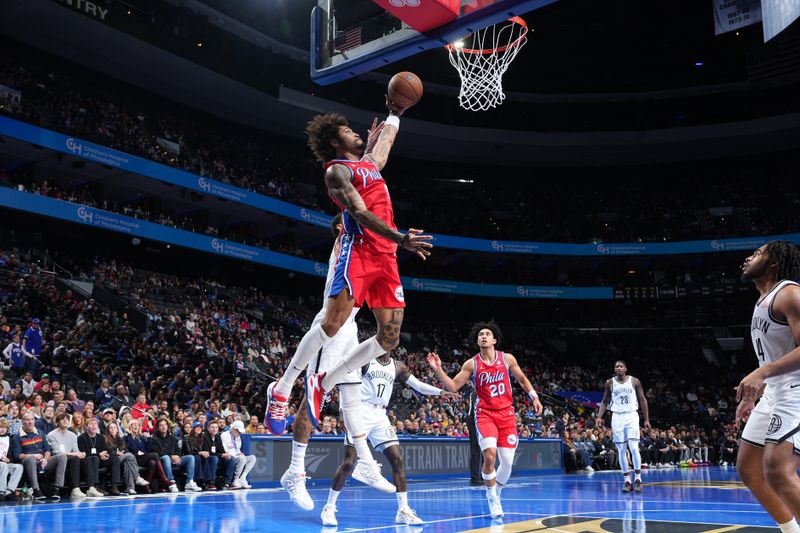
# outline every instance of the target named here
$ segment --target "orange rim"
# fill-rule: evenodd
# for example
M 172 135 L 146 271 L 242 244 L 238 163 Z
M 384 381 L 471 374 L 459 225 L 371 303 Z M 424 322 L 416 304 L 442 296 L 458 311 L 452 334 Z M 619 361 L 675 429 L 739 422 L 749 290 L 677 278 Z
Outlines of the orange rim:
M 458 51 L 467 54 L 480 54 L 484 55 L 502 52 L 515 47 L 525 38 L 528 32 L 528 27 L 525 21 L 520 16 L 514 16 L 516 17 L 509 18 L 508 21 L 516 24 L 523 28 L 521 35 L 514 41 L 506 45 L 500 47 L 484 49 L 457 48 L 454 44 L 450 43 L 444 46 L 451 52 Z

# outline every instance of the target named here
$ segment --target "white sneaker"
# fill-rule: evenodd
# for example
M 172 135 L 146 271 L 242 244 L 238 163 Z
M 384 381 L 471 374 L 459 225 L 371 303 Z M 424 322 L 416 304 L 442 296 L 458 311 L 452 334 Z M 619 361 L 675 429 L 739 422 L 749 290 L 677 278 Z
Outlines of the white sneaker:
M 188 492 L 201 492 L 202 490 L 196 483 L 194 480 L 190 480 L 192 481 L 187 482 L 185 486 L 185 491 Z
M 242 489 L 243 487 L 241 483 L 237 478 L 231 485 L 231 489 L 235 490 Z
M 587 465 L 586 467 L 586 471 L 591 473 L 595 471 L 591 465 Z
M 169 489 L 170 493 L 177 493 L 180 491 L 179 490 L 176 483 L 173 481 L 172 481 L 169 486 Z
M 138 477 L 135 482 L 136 485 L 139 486 L 149 486 L 150 484 L 151 483 L 141 477 Z
M 326 504 L 323 508 L 320 516 L 321 516 L 323 526 L 338 526 L 338 522 L 336 518 L 336 509 L 335 505 L 330 504 Z
M 351 476 L 356 480 L 383 492 L 392 493 L 396 493 L 396 487 L 382 476 L 379 463 L 374 460 L 359 460 Z
M 424 523 L 416 514 L 414 510 L 409 507 L 405 507 L 398 510 L 395 519 L 395 523 L 398 523 L 410 525 L 420 525 Z
M 488 499 L 489 506 L 491 518 L 498 518 L 503 516 L 503 511 L 501 501 L 499 497 L 493 497 Z
M 245 489 L 251 489 L 252 487 L 252 485 L 247 482 L 247 480 L 243 478 L 240 478 L 239 481 L 240 485 Z
M 281 485 L 288 493 L 293 503 L 301 509 L 309 511 L 314 509 L 314 503 L 306 488 L 306 476 L 304 472 L 298 473 L 287 470 L 282 476 L 280 480 Z M 325 509 L 323 509 L 322 517 L 324 525 L 336 525 L 334 513 L 334 524 L 325 524 Z M 335 513 L 335 507 L 333 512 Z
M 79 489 L 81 488 L 76 487 L 71 491 L 70 496 L 73 499 L 83 499 L 87 498 L 87 494 L 86 494 Z
M 89 497 L 99 498 L 100 497 L 104 497 L 103 493 L 101 492 L 93 486 L 90 486 L 86 492 L 86 496 Z

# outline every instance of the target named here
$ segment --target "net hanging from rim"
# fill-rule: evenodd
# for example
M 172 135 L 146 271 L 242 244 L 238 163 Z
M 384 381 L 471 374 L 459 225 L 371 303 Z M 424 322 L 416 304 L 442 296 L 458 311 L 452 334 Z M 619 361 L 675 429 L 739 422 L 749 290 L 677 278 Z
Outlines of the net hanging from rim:
M 459 94 L 459 103 L 462 108 L 473 111 L 487 110 L 501 104 L 505 98 L 502 85 L 502 76 L 527 40 L 528 26 L 521 17 L 513 17 L 501 23 L 477 31 L 460 41 L 446 45 L 450 62 L 458 71 L 461 81 L 461 88 Z

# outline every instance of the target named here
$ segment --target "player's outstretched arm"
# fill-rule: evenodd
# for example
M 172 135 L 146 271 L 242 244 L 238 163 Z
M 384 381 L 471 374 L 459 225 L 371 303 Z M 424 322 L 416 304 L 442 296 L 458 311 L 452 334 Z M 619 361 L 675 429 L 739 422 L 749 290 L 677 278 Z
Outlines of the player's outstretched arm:
M 603 417 L 607 408 L 609 399 L 611 394 L 611 379 L 608 379 L 605 384 L 603 398 L 598 408 L 597 419 L 597 424 L 598 426 L 602 425 L 603 421 Z
M 463 364 L 458 374 L 452 379 L 444 372 L 440 358 L 437 354 L 432 352 L 427 355 L 427 360 L 437 377 L 448 391 L 455 392 L 461 388 L 470 378 L 474 371 L 474 362 L 471 358 Z
M 422 382 L 417 378 L 413 374 L 405 363 L 397 362 L 397 374 L 400 381 L 404 383 L 421 394 L 428 396 L 440 396 L 448 400 L 458 399 L 459 395 L 454 393 L 444 391 L 441 389 L 426 383 Z
M 342 206 L 362 225 L 380 236 L 397 244 L 401 247 L 418 255 L 424 261 L 430 254 L 432 236 L 424 234 L 422 230 L 411 228 L 404 234 L 392 228 L 376 215 L 368 210 L 361 196 L 352 184 L 350 170 L 343 165 L 334 164 L 327 169 L 325 179 L 329 194 Z
M 543 411 L 543 407 L 535 390 L 529 380 L 520 367 L 516 359 L 512 354 L 506 353 L 505 358 L 508 365 L 510 373 L 515 377 L 525 391 L 529 396 L 533 403 L 534 411 L 537 415 L 541 415 Z
M 634 377 L 633 385 L 637 395 L 638 402 L 642 410 L 644 418 L 644 425 L 648 430 L 651 427 L 649 419 L 649 406 L 642 386 L 640 380 Z
M 785 317 L 794 337 L 797 347 L 779 359 L 764 365 L 747 375 L 740 383 L 736 389 L 737 393 L 736 401 L 754 402 L 763 384 L 765 379 L 785 374 L 800 369 L 800 287 L 792 285 L 779 291 L 772 304 L 773 313 Z

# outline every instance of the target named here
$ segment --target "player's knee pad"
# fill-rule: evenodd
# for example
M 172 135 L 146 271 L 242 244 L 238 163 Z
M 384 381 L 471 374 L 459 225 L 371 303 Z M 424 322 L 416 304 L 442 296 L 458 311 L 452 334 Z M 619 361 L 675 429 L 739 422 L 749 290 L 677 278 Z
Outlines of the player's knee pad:
M 497 482 L 501 484 L 506 484 L 510 477 L 512 469 L 515 452 L 515 448 L 498 448 L 497 452 L 500 465 L 497 468 Z
M 483 479 L 488 481 L 489 480 L 495 479 L 497 477 L 497 473 L 494 469 L 491 473 L 487 474 L 481 471 L 481 475 Z

